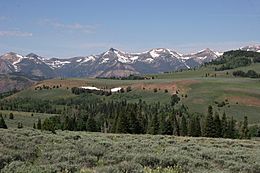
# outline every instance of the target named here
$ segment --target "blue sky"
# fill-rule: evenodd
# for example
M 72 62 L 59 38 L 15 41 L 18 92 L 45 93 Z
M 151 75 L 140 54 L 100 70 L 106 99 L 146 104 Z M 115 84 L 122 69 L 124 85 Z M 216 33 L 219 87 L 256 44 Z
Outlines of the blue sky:
M 23 54 L 27 54 L 33 52 L 43 56 L 52 57 L 67 57 L 100 53 L 112 47 L 129 52 L 140 52 L 149 49 L 159 47 L 164 47 L 172 49 L 182 53 L 193 52 L 208 47 L 214 50 L 222 51 L 250 44 L 260 44 L 260 0 L 73 0 L 2 0 L 0 3 L 0 55 L 11 51 Z

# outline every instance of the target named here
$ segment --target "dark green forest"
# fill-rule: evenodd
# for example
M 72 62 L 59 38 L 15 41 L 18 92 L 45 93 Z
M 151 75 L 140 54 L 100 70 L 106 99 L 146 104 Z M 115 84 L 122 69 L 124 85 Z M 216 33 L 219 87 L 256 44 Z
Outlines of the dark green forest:
M 228 116 L 224 113 L 223 115 L 219 115 L 218 111 L 214 110 L 212 106 L 208 106 L 208 112 L 206 115 L 202 114 L 189 112 L 189 108 L 181 103 L 179 96 L 176 94 L 172 95 L 170 103 L 166 104 L 160 104 L 160 102 L 149 104 L 141 100 L 137 103 L 129 103 L 125 100 L 108 102 L 96 97 L 95 95 L 100 93 L 79 92 L 72 88 L 72 92 L 80 96 L 72 99 L 46 100 L 27 98 L 6 99 L 1 101 L 1 110 L 7 110 L 31 112 L 59 114 L 48 118 L 43 121 L 43 122 L 39 119 L 32 128 L 51 131 L 55 134 L 55 130 L 86 131 L 93 132 L 116 133 L 141 134 L 149 134 L 158 135 L 156 134 L 183 136 L 190 136 L 197 137 L 202 136 L 220 138 L 250 138 L 250 136 L 259 136 L 259 129 L 257 128 L 250 134 L 246 115 L 243 122 L 237 122 L 232 116 Z M 3 119 L 2 117 L 0 127 L 7 128 Z
M 260 61 L 260 53 L 256 52 L 239 50 L 231 50 L 233 51 L 224 52 L 224 54 L 219 58 L 210 62 L 205 64 L 206 66 L 209 65 L 217 65 L 217 67 L 215 67 L 215 71 L 220 71 L 232 69 L 240 67 L 247 66 L 253 63 L 259 63 Z

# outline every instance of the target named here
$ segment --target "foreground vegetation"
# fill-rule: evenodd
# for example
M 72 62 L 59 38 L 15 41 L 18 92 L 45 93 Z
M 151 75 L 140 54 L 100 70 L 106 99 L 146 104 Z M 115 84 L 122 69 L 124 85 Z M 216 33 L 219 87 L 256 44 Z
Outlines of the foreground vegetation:
M 152 172 L 156 170 L 159 172 L 192 172 L 196 173 L 209 172 L 245 172 L 256 173 L 260 171 L 260 142 L 258 141 L 205 138 L 179 137 L 172 136 L 150 135 L 140 135 L 91 133 L 83 132 L 59 131 L 55 134 L 38 130 L 12 129 L 0 129 L 0 168 L 2 173 L 17 172 L 95 172 Z
M 56 79 L 43 81 L 26 90 L 1 94 L 0 101 L 0 172 L 152 172 L 243 172 L 256 173 L 260 172 L 259 141 L 224 139 L 222 138 L 232 138 L 247 139 L 260 136 L 260 83 L 258 79 L 260 72 L 259 54 L 236 51 L 226 53 L 220 60 L 209 63 L 199 69 L 195 69 L 178 72 L 168 72 L 164 74 L 150 75 L 142 77 L 132 76 L 128 78 L 110 79 Z M 93 86 L 103 89 L 99 91 L 87 90 L 79 88 L 82 86 Z M 112 93 L 110 89 L 118 86 L 122 89 L 116 93 Z

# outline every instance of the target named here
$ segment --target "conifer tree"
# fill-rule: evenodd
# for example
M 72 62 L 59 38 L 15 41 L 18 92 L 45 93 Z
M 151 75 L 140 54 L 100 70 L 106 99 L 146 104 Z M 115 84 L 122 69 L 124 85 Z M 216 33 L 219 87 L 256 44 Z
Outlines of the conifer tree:
M 201 129 L 200 120 L 198 116 L 196 116 L 195 119 L 195 137 L 197 137 L 201 136 Z
M 226 138 L 227 136 L 227 118 L 225 112 L 224 112 L 221 120 L 221 124 L 222 128 L 221 137 Z
M 14 116 L 12 112 L 9 114 L 9 119 L 14 119 Z
M 236 138 L 235 123 L 234 119 L 233 118 L 233 117 L 230 118 L 232 119 L 228 121 L 227 136 L 229 138 Z
M 132 110 L 129 117 L 129 133 L 136 134 L 140 134 L 142 130 L 141 127 L 140 123 L 137 118 L 136 113 L 135 114 Z
M 187 123 L 187 121 L 184 115 L 183 114 L 181 121 L 181 135 L 183 136 L 187 136 L 188 132 Z
M 148 131 L 149 134 L 151 134 L 155 135 L 159 133 L 159 125 L 158 116 L 156 112 L 153 116 L 151 121 L 150 124 Z
M 214 137 L 215 131 L 215 129 L 213 117 L 213 110 L 212 106 L 209 106 L 208 109 L 208 113 L 206 117 L 205 125 L 205 129 L 204 132 L 206 137 Z
M 173 128 L 173 135 L 181 136 L 180 135 L 180 129 L 179 122 L 177 120 L 176 114 L 174 113 L 172 114 Z
M 222 130 L 220 117 L 219 116 L 218 112 L 215 112 L 214 121 L 214 129 L 215 127 L 214 131 L 215 131 L 214 137 L 218 137 L 217 138 L 221 137 Z
M 127 133 L 129 132 L 128 123 L 129 125 L 127 117 L 123 111 L 119 113 L 117 124 L 116 133 Z
M 39 117 L 37 124 L 37 129 L 42 129 L 41 119 Z
M 116 133 L 117 131 L 118 115 L 118 112 L 117 114 L 116 112 L 114 117 L 112 126 L 111 131 L 112 133 Z
M 43 123 L 42 125 L 42 129 L 45 130 L 50 131 L 55 134 L 56 132 L 55 131 L 55 127 L 54 123 L 49 119 L 51 118 L 46 118 Z
M 165 134 L 166 130 L 166 118 L 164 114 L 160 114 L 159 117 L 159 134 Z
M 8 129 L 6 128 L 8 128 L 6 124 L 2 115 L 0 115 L 0 128 Z
M 195 136 L 195 127 L 196 129 L 195 125 L 195 121 L 194 116 L 193 116 L 189 118 L 189 122 L 188 125 L 189 123 L 188 128 L 188 135 L 191 136 Z
M 189 136 L 197 137 L 201 136 L 201 130 L 200 121 L 198 116 L 192 115 L 194 116 L 190 117 L 189 121 L 189 125 L 188 132 Z
M 242 126 L 241 134 L 242 132 L 241 137 L 243 139 L 249 139 L 249 134 L 248 123 L 248 119 L 246 115 L 244 118 L 244 120 Z
M 91 114 L 88 118 L 86 126 L 86 130 L 92 132 L 97 132 L 98 130 L 97 129 L 97 125 L 95 120 L 93 116 Z

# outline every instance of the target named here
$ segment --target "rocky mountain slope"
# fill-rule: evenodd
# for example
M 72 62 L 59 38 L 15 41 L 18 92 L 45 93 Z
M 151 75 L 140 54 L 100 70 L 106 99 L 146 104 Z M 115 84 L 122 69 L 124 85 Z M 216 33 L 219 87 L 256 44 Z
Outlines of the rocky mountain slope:
M 94 55 L 70 58 L 68 59 L 60 59 L 54 58 L 48 59 L 32 53 L 24 56 L 11 52 L 0 56 L 0 73 L 3 74 L 18 72 L 31 77 L 51 78 L 56 77 L 100 77 L 123 76 L 127 76 L 131 74 L 140 74 L 159 73 L 169 71 L 173 71 L 181 69 L 187 69 L 196 67 L 204 63 L 212 60 L 218 58 L 221 54 L 208 49 L 203 50 L 197 53 L 184 55 L 168 49 L 160 48 L 152 49 L 148 51 L 140 53 L 128 53 L 112 48 L 107 51 L 98 55 Z

